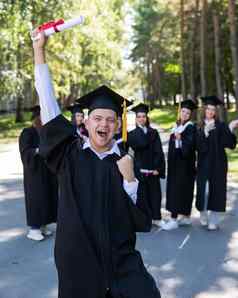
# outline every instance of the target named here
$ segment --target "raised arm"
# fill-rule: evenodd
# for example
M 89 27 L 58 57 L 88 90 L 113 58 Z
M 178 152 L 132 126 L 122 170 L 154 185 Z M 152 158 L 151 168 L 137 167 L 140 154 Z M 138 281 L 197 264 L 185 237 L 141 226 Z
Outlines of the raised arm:
M 39 39 L 33 43 L 35 66 L 35 85 L 39 96 L 39 100 L 41 108 L 41 118 L 44 125 L 41 130 L 40 137 L 40 144 L 39 153 L 46 161 L 49 168 L 55 173 L 59 172 L 64 164 L 64 158 L 67 151 L 67 147 L 73 142 L 75 130 L 71 123 L 65 118 L 61 114 L 58 104 L 55 97 L 52 81 L 49 71 L 48 66 L 45 62 L 45 47 L 47 40 L 43 34 L 41 34 Z
M 45 47 L 47 42 L 47 38 L 45 37 L 43 33 L 40 33 L 40 38 L 33 42 L 34 55 L 35 67 L 35 86 L 39 97 L 39 101 L 41 109 L 41 115 L 42 123 L 45 124 L 56 117 L 61 113 L 55 95 L 51 77 L 48 66 L 46 63 L 45 52 Z M 39 34 L 37 30 L 33 32 L 33 35 Z

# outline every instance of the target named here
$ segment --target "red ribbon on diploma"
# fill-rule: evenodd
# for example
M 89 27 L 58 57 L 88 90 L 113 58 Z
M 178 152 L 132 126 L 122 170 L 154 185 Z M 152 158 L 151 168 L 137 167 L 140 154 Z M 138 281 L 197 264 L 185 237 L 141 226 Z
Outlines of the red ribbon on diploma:
M 61 19 L 54 21 L 50 21 L 46 23 L 45 23 L 38 27 L 39 31 L 43 31 L 50 28 L 54 28 L 55 33 L 56 32 L 60 32 L 59 31 L 57 28 L 58 25 L 61 25 L 65 23 L 66 22 L 62 19 Z

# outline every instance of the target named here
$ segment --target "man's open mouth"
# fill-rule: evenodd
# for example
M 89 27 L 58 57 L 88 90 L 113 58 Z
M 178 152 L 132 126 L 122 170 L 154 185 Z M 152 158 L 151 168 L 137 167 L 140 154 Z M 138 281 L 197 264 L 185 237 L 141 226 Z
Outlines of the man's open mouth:
M 97 134 L 102 138 L 106 138 L 108 134 L 107 132 L 103 131 L 97 131 Z

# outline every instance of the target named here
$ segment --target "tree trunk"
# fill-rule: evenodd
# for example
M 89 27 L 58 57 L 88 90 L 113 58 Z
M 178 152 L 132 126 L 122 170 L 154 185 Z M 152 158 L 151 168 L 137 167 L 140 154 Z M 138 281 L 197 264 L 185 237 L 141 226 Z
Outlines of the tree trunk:
M 228 111 L 231 107 L 230 99 L 229 94 L 229 89 L 227 87 L 226 93 L 226 97 L 227 109 Z
M 186 99 L 187 95 L 186 84 L 186 75 L 185 62 L 184 37 L 185 25 L 184 8 L 184 0 L 181 0 L 180 3 L 180 27 L 181 33 L 180 31 L 181 37 L 180 36 L 181 42 L 181 54 L 180 52 L 181 58 L 181 64 L 182 68 L 181 79 L 182 91 L 182 95 L 183 99 Z
M 201 31 L 200 42 L 201 42 L 200 47 L 200 61 L 201 67 L 200 71 L 201 81 L 201 94 L 202 96 L 206 96 L 207 94 L 207 83 L 206 85 L 207 79 L 207 61 L 206 56 L 207 38 L 206 40 L 207 32 L 207 0 L 202 0 L 202 4 L 201 21 L 201 25 L 200 23 L 201 29 L 200 27 Z
M 196 103 L 197 91 L 195 80 L 196 58 L 195 60 L 196 53 L 197 35 L 198 31 L 197 30 L 199 22 L 198 14 L 199 10 L 199 0 L 196 0 L 195 2 L 194 13 L 194 19 L 191 30 L 190 37 L 191 42 L 190 51 L 190 89 L 191 99 Z
M 238 112 L 238 40 L 237 36 L 236 17 L 236 1 L 234 0 L 229 0 L 228 10 L 228 14 L 230 31 L 230 43 L 232 55 L 233 67 L 233 73 L 235 84 L 234 88 L 235 92 L 236 102 L 236 109 Z
M 156 62 L 152 64 L 153 72 L 153 86 L 155 97 L 156 102 L 158 99 L 159 103 L 159 106 L 162 106 L 161 89 L 161 78 L 160 63 L 160 59 L 159 54 L 156 54 Z
M 23 97 L 25 85 L 23 86 L 21 86 L 23 85 L 18 83 L 17 90 L 18 90 L 17 97 L 16 108 L 15 121 L 16 123 L 21 122 L 23 122 L 23 107 L 24 97 Z M 21 48 L 22 50 L 22 45 L 20 41 L 18 41 L 17 51 L 16 62 L 16 71 L 18 80 L 22 82 L 23 80 L 21 72 L 20 72 L 22 64 L 22 55 Z
M 216 80 L 216 84 L 217 94 L 220 100 L 224 103 L 224 93 L 222 84 L 221 73 L 221 57 L 220 38 L 220 25 L 219 18 L 215 7 L 213 10 L 213 20 L 214 32 L 215 60 L 215 68 Z M 224 105 L 220 107 L 219 112 L 221 120 L 226 121 L 227 119 L 225 105 Z
M 24 118 L 23 120 L 23 98 L 22 96 L 18 96 L 17 98 L 16 111 L 15 121 L 16 123 L 23 122 Z

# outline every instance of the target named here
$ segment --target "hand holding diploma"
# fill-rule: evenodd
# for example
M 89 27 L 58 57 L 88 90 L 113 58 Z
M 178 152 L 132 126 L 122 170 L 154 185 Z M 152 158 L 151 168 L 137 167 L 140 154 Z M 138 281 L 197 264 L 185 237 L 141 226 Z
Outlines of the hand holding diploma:
M 47 23 L 43 24 L 37 28 L 38 32 L 38 34 L 37 35 L 33 34 L 31 34 L 31 37 L 33 41 L 35 41 L 40 38 L 39 32 L 43 32 L 46 37 L 47 37 L 55 33 L 63 31 L 67 29 L 69 29 L 84 22 L 84 18 L 83 16 L 79 16 L 79 17 L 66 21 L 65 21 L 62 19 L 54 21 L 51 21 Z

